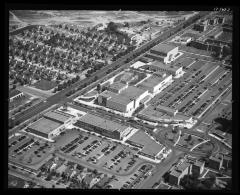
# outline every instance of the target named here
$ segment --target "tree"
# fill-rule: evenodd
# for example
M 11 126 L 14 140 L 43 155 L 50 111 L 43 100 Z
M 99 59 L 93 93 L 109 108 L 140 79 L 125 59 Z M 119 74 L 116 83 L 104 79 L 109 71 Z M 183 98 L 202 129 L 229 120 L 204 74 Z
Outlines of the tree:
M 100 84 L 97 84 L 97 91 L 100 92 L 101 92 L 102 89 Z
M 118 27 L 114 22 L 109 22 L 107 27 L 107 31 L 114 32 L 116 32 Z

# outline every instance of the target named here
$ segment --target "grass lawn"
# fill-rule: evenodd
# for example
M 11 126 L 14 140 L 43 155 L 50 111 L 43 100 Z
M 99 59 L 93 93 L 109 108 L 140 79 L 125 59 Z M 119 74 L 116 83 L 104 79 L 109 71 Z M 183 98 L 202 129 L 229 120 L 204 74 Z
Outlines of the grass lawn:
M 55 87 L 56 86 L 57 86 L 56 82 L 44 80 L 41 80 L 34 84 L 35 87 L 42 90 L 49 90 Z

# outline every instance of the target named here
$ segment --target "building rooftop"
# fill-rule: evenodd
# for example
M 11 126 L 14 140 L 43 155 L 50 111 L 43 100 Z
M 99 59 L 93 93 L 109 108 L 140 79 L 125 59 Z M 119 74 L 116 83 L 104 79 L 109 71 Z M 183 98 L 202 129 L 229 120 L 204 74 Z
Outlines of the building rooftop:
M 34 130 L 37 131 L 47 134 L 54 130 L 62 125 L 61 123 L 50 120 L 45 118 L 42 118 L 40 119 L 28 127 L 29 128 Z
M 89 114 L 89 113 L 85 115 L 80 118 L 79 121 L 81 121 L 85 123 L 90 124 L 94 126 L 99 127 L 105 129 L 109 131 L 117 131 L 121 132 L 128 128 L 129 127 L 120 124 L 113 121 L 107 120 L 109 119 L 102 118 L 98 116 L 91 114 Z
M 149 136 L 144 132 L 142 131 L 138 131 L 128 139 L 131 142 L 137 143 L 138 145 L 142 145 L 143 147 L 144 148 L 140 151 L 142 152 L 149 155 L 156 156 L 164 147 L 164 146 L 159 144 L 155 141 Z
M 181 172 L 176 170 L 172 170 L 170 173 L 170 175 L 177 177 L 179 177 L 182 173 Z
M 151 66 L 155 66 L 156 68 L 160 68 L 165 69 L 170 71 L 174 71 L 175 72 L 181 68 L 181 67 L 176 66 L 172 65 L 167 65 L 163 63 L 158 61 L 155 61 L 151 63 Z
M 198 161 L 198 160 L 193 164 L 196 166 L 200 167 L 204 165 L 206 163 L 202 161 Z
M 106 98 L 112 97 L 112 96 L 116 95 L 116 94 L 110 91 L 106 90 L 104 91 L 100 94 L 100 95 Z
M 133 100 L 127 97 L 120 95 L 114 95 L 116 94 L 112 95 L 110 101 L 113 101 L 120 104 L 126 105 L 133 101 Z
M 176 46 L 167 44 L 159 44 L 157 45 L 151 49 L 157 51 L 164 53 L 167 53 L 176 48 Z
M 51 111 L 45 114 L 44 113 L 44 117 L 48 117 L 54 120 L 56 120 L 62 123 L 63 123 L 69 119 L 73 117 L 74 117 L 74 116 L 67 113 L 66 113 L 56 110 L 52 111 Z
M 112 84 L 109 86 L 109 88 L 117 90 L 120 90 L 126 87 L 127 85 L 123 83 L 119 82 L 116 82 Z
M 130 86 L 124 90 L 119 94 L 126 97 L 128 97 L 130 99 L 136 99 L 141 95 L 147 91 L 148 90 L 141 89 L 137 87 L 131 86 Z
M 158 76 L 152 76 L 154 75 L 151 76 L 139 84 L 138 86 L 143 86 L 148 88 L 149 86 L 150 88 L 154 87 L 163 81 L 165 78 Z
M 23 93 L 21 91 L 14 89 L 15 90 L 11 90 L 9 93 L 9 98 L 11 98 L 17 95 Z
M 177 168 L 177 170 L 181 171 L 182 172 L 187 169 L 190 165 L 191 164 L 185 161 L 184 162 L 180 164 Z

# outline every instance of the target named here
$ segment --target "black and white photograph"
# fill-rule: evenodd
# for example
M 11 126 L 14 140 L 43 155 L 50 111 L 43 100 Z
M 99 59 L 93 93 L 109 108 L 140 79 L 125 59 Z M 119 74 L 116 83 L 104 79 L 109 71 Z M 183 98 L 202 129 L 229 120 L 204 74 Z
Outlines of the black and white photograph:
M 233 32 L 234 26 L 232 9 L 228 7 L 212 7 L 208 9 L 175 11 L 174 7 L 164 10 L 106 9 L 82 9 L 77 10 L 51 9 L 8 9 L 8 52 L 7 56 L 8 78 L 8 107 L 7 166 L 7 188 L 32 188 L 92 190 L 110 190 L 125 191 L 130 189 L 158 191 L 187 191 L 191 190 L 232 191 L 233 154 L 232 133 L 232 107 L 233 103 L 232 92 L 232 59 L 234 48 Z

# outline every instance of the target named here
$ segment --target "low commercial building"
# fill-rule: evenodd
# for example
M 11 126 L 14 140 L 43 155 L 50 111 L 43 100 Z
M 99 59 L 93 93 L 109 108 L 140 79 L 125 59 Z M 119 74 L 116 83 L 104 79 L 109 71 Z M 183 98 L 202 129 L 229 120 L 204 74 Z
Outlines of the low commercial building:
M 39 136 L 49 139 L 51 139 L 55 137 L 61 133 L 65 128 L 66 125 L 71 123 L 73 118 L 75 117 L 75 116 L 56 110 L 44 114 L 42 118 L 35 122 L 27 128 L 27 131 L 36 135 Z
M 64 127 L 64 125 L 62 123 L 56 122 L 52 120 L 50 120 L 46 118 L 42 118 L 35 122 L 27 128 L 27 131 L 41 137 L 48 138 L 46 139 L 51 139 L 60 133 L 60 132 Z
M 15 99 L 22 97 L 24 95 L 23 92 L 22 92 L 18 90 L 14 89 L 15 90 L 11 90 L 9 94 L 9 101 L 11 102 Z
M 172 62 L 174 58 L 174 56 L 176 56 L 178 52 L 178 47 L 174 46 L 175 45 L 164 44 L 160 43 L 162 44 L 159 44 L 152 48 L 150 51 L 151 54 L 156 54 L 159 58 L 160 59 L 166 64 Z
M 223 160 L 223 156 L 218 154 L 219 155 L 213 156 L 212 156 L 209 158 L 208 167 L 216 170 L 220 170 L 221 166 L 222 168 Z
M 102 135 L 105 136 L 115 139 L 121 140 L 130 133 L 132 128 L 125 126 L 113 121 L 91 114 L 87 114 L 83 116 L 73 125 L 91 131 L 93 131 Z
M 179 111 L 165 106 L 159 105 L 156 107 L 156 110 L 167 114 L 171 116 L 175 116 L 178 112 Z
M 148 90 L 149 92 L 153 94 L 159 91 L 162 87 L 163 86 L 167 83 L 171 82 L 172 78 L 172 75 L 162 76 L 155 76 L 153 75 L 151 76 L 136 86 L 138 86 L 140 88 Z
M 192 172 L 198 175 L 202 174 L 204 170 L 204 168 L 205 162 L 201 161 L 196 161 L 192 166 Z
M 179 185 L 181 180 L 185 175 L 190 174 L 191 174 L 191 164 L 185 161 L 184 162 L 177 167 L 177 168 L 172 170 L 169 175 L 169 183 L 173 185 L 177 185 L 177 186 Z

